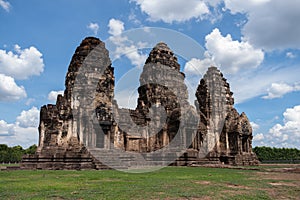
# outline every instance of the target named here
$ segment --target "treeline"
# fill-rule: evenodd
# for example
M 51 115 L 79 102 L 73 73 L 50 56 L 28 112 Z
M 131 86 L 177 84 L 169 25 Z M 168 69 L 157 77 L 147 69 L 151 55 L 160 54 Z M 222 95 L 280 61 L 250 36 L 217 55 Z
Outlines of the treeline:
M 253 150 L 256 154 L 259 160 L 264 163 L 300 163 L 300 150 L 299 150 L 295 148 L 278 148 L 272 147 L 274 148 L 262 146 L 264 147 L 257 147 L 253 148 Z
M 259 161 L 267 163 L 300 163 L 300 150 L 299 150 L 295 148 L 278 148 L 272 147 L 274 148 L 262 146 L 264 147 L 257 147 L 253 148 L 253 150 L 256 154 L 259 160 Z M 0 144 L 0 164 L 3 163 L 17 163 L 21 161 L 23 155 L 26 154 L 33 154 L 36 152 L 37 146 L 33 145 L 26 149 L 24 149 L 20 146 L 9 147 L 5 144 Z
M 17 163 L 21 161 L 23 155 L 26 154 L 33 154 L 36 152 L 37 146 L 35 145 L 33 145 L 26 149 L 24 149 L 20 146 L 9 147 L 5 144 L 0 144 L 0 164 L 3 163 Z

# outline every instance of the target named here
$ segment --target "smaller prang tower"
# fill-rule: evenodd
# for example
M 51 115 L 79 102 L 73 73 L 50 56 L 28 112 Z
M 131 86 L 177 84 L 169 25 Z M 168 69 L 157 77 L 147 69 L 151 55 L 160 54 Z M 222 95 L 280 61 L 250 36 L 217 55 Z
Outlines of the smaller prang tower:
M 243 165 L 253 165 L 257 163 L 257 159 L 252 150 L 252 129 L 249 120 L 244 112 L 240 115 L 234 107 L 234 101 L 233 94 L 230 90 L 229 84 L 220 71 L 215 67 L 209 67 L 207 72 L 201 80 L 196 92 L 197 99 L 195 103 L 202 122 L 205 124 L 207 129 L 203 136 L 202 150 L 209 152 L 205 157 L 212 161 L 222 162 L 226 164 Z

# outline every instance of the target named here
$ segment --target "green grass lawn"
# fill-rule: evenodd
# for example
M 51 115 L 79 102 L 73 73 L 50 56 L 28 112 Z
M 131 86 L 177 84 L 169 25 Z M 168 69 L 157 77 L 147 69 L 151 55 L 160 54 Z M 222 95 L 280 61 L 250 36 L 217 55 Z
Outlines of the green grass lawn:
M 275 199 L 297 199 L 300 195 L 300 180 L 296 177 L 277 176 L 273 173 L 261 172 L 250 170 L 222 169 L 214 168 L 169 167 L 149 173 L 138 173 L 134 174 L 121 172 L 115 170 L 93 171 L 25 171 L 21 170 L 13 171 L 0 171 L 0 199 Z

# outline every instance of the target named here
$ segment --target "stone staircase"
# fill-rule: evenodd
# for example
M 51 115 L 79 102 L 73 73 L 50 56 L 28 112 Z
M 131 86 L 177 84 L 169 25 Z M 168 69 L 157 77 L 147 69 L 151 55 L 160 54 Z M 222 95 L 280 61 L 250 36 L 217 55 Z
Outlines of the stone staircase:
M 167 150 L 148 153 L 128 152 L 123 151 L 119 150 L 110 150 L 94 148 L 89 148 L 88 150 L 91 154 L 94 160 L 93 162 L 96 169 L 100 170 L 105 169 L 118 169 L 118 170 L 139 168 L 158 167 L 162 167 L 170 165 L 173 166 L 185 166 L 190 165 L 194 162 L 199 161 L 196 154 L 192 154 L 189 152 L 178 152 L 178 149 L 167 149 Z
M 79 146 L 73 146 L 70 148 L 59 147 L 45 147 L 39 152 L 33 155 L 25 155 L 22 160 L 21 169 L 47 169 L 51 170 L 70 169 L 75 169 L 79 170 L 84 169 L 89 169 L 104 170 L 111 169 L 122 170 L 139 169 L 155 167 L 158 168 L 168 166 L 186 166 L 214 164 L 220 164 L 219 157 L 213 158 L 214 157 L 206 158 L 199 158 L 198 151 L 190 149 L 180 152 L 177 148 L 172 148 L 145 153 L 133 152 L 128 152 L 116 149 L 87 148 Z

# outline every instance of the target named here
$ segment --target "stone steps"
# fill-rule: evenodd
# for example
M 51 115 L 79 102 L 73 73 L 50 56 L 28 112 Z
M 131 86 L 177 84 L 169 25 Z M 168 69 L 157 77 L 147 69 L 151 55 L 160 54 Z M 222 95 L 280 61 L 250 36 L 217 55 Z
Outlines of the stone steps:
M 171 149 L 164 152 L 139 153 L 126 152 L 114 150 L 96 149 L 89 149 L 89 151 L 95 160 L 94 163 L 96 169 L 110 168 L 117 169 L 136 168 L 152 166 L 159 166 L 178 165 L 182 166 L 183 165 L 187 165 L 194 161 L 198 158 L 194 156 L 190 156 L 187 154 L 183 154 L 176 149 Z

